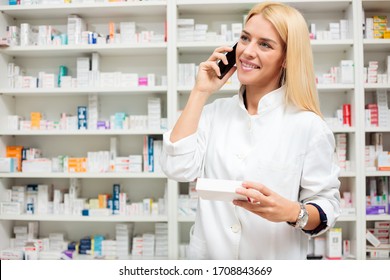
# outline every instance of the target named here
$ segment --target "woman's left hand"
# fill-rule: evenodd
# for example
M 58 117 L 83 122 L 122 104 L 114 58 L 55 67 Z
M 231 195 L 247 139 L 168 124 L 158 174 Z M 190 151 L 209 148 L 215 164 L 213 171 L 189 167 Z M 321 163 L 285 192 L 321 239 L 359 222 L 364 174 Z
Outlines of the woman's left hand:
M 274 192 L 265 186 L 259 183 L 245 181 L 242 185 L 242 188 L 238 188 L 235 192 L 247 197 L 251 201 L 237 200 L 233 201 L 234 205 L 241 207 L 272 222 L 283 222 L 287 221 L 294 222 L 299 213 L 300 209 L 298 202 L 289 200 Z

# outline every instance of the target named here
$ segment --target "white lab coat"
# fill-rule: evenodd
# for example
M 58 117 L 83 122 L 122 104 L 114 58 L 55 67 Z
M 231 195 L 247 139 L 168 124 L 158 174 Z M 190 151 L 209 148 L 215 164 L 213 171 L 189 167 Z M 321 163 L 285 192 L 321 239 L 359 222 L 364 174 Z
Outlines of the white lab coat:
M 312 202 L 320 206 L 327 215 L 328 225 L 320 234 L 334 224 L 339 214 L 339 168 L 334 162 L 334 135 L 323 120 L 314 113 L 300 110 L 290 105 L 285 105 L 284 86 L 264 96 L 259 102 L 257 115 L 249 115 L 243 103 L 242 93 L 245 87 L 242 87 L 239 94 L 229 98 L 221 98 L 204 107 L 197 132 L 174 143 L 169 140 L 171 131 L 164 133 L 163 151 L 161 160 L 162 168 L 169 178 L 179 181 L 192 181 L 201 176 L 208 178 L 259 182 L 288 199 L 295 201 Z M 199 199 L 195 224 L 190 237 L 189 256 L 195 259 L 306 259 L 309 235 L 284 223 L 275 223 L 264 219 L 229 202 L 211 201 Z

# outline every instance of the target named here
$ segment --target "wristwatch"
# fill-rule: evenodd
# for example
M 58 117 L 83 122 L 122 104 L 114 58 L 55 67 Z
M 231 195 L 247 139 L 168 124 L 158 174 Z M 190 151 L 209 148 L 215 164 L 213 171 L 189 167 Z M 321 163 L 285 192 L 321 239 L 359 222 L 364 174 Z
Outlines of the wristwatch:
M 303 203 L 299 203 L 300 205 L 300 211 L 296 221 L 292 223 L 290 222 L 286 222 L 290 225 L 296 228 L 303 229 L 306 225 L 308 221 L 309 215 L 306 209 L 304 204 Z

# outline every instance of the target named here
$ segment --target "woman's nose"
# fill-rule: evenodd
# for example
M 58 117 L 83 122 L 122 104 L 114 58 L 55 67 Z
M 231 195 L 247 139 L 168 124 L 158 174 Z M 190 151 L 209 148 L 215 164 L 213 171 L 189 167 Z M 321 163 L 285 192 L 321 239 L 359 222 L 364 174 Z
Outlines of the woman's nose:
M 249 44 L 245 46 L 243 53 L 246 57 L 255 57 L 255 44 L 254 42 L 252 43 L 253 42 L 249 43 Z

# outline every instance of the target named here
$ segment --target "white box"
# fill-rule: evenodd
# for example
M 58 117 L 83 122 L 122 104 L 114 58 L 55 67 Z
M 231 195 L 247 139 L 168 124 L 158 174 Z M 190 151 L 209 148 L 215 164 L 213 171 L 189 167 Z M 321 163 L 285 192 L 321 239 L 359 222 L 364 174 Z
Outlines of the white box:
M 367 229 L 366 231 L 366 237 L 367 241 L 369 241 L 374 247 L 378 247 L 380 245 L 380 241 L 370 232 Z
M 340 228 L 332 228 L 327 231 L 326 245 L 326 257 L 329 259 L 341 259 L 342 255 L 342 229 Z
M 234 200 L 247 200 L 248 198 L 235 192 L 236 188 L 242 187 L 242 181 L 226 180 L 211 179 L 203 178 L 197 178 L 196 189 L 201 199 L 211 200 L 226 201 L 230 202 Z

